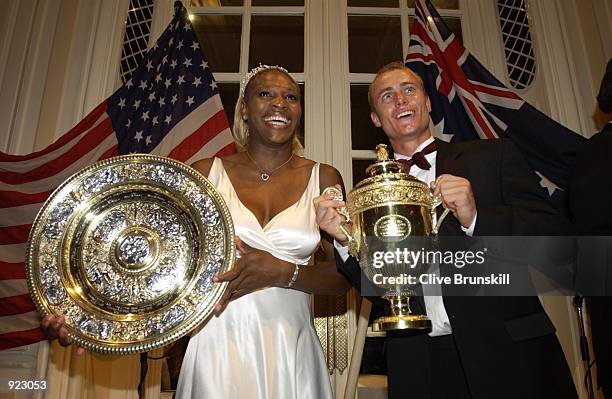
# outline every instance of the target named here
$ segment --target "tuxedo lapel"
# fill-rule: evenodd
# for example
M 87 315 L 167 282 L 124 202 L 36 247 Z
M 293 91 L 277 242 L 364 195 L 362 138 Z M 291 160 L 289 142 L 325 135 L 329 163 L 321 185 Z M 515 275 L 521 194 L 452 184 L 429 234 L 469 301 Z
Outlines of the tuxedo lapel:
M 461 158 L 463 151 L 456 146 L 435 138 L 437 151 L 436 158 L 436 177 L 437 177 L 443 174 L 453 174 L 451 175 L 466 177 L 467 173 L 467 168 Z M 452 214 L 449 214 L 441 224 L 439 233 L 442 235 L 461 235 L 463 234 L 458 221 Z M 436 210 L 438 221 L 444 210 L 443 206 L 439 206 Z

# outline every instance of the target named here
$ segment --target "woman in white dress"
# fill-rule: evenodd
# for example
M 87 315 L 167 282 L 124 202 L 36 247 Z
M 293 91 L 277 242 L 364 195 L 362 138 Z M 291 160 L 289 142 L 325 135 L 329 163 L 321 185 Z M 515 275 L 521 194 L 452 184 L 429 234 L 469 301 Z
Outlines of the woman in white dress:
M 202 324 L 190 341 L 183 363 L 175 398 L 212 399 L 326 399 L 333 397 L 322 349 L 313 326 L 310 304 L 310 294 L 336 295 L 345 293 L 350 285 L 336 270 L 332 244 L 328 237 L 321 238 L 315 215 L 313 200 L 327 186 L 342 185 L 342 179 L 337 170 L 328 165 L 316 163 L 300 156 L 303 149 L 297 137 L 302 114 L 299 87 L 285 69 L 275 66 L 261 66 L 248 73 L 241 85 L 234 125 L 234 135 L 240 152 L 229 157 L 200 160 L 192 166 L 210 179 L 224 198 L 231 212 L 237 236 L 237 247 L 241 255 L 234 268 L 214 278 L 216 282 L 228 281 L 227 290 L 215 308 L 215 314 Z M 71 344 L 62 319 L 49 315 L 40 322 L 50 339 L 58 338 L 61 345 Z M 320 243 L 324 251 L 324 261 L 313 265 L 306 265 Z
M 312 201 L 325 187 L 343 183 L 339 174 L 332 166 L 317 163 L 299 156 L 302 148 L 297 136 L 302 113 L 299 87 L 287 71 L 279 67 L 260 66 L 251 71 L 243 81 L 236 109 L 234 133 L 240 152 L 232 156 L 198 161 L 193 166 L 212 181 L 228 204 L 235 226 L 241 256 L 233 269 L 216 277 L 215 281 L 229 281 L 228 288 L 215 309 L 215 315 L 205 322 L 191 339 L 183 361 L 176 398 L 194 398 L 323 399 L 332 397 L 325 359 L 312 322 L 310 294 L 344 294 L 350 285 L 336 270 L 332 243 L 326 238 L 321 239 Z M 325 261 L 312 265 L 306 265 L 320 242 L 325 252 Z

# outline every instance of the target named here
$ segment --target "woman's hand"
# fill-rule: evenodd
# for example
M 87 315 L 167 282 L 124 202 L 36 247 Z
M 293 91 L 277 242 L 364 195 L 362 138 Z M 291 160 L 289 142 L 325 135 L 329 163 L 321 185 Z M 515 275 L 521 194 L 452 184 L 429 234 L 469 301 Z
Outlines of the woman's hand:
M 72 344 L 72 340 L 69 336 L 68 332 L 64 325 L 65 323 L 65 316 L 57 316 L 49 314 L 43 317 L 41 321 L 41 327 L 45 333 L 46 337 L 50 340 L 58 339 L 59 344 L 64 347 L 68 347 Z M 85 353 L 85 349 L 79 346 L 76 351 L 77 355 L 81 355 Z
M 233 268 L 226 272 L 213 277 L 213 282 L 229 282 L 226 290 L 219 301 L 215 306 L 215 312 L 218 316 L 225 308 L 230 300 L 236 299 L 244 295 L 263 288 L 270 287 L 284 287 L 290 279 L 294 269 L 294 265 L 288 262 L 280 260 L 269 253 L 265 251 L 252 248 L 236 237 L 236 247 L 241 255 Z

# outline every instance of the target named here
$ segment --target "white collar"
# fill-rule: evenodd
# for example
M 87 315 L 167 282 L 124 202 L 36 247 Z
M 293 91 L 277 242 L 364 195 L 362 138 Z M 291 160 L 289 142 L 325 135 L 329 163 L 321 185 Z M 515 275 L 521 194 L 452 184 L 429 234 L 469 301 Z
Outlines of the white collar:
M 422 150 L 428 145 L 434 141 L 434 137 L 430 136 L 429 138 L 419 145 L 413 153 L 413 154 L 408 155 L 402 154 L 395 152 L 394 151 L 394 155 L 395 159 L 409 159 L 411 158 L 414 153 L 418 152 Z

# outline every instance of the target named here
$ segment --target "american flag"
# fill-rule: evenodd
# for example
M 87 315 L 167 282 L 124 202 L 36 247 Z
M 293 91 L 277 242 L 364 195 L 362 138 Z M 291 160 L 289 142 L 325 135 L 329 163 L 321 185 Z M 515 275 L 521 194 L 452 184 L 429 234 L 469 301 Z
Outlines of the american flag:
M 417 0 L 415 7 L 416 18 L 412 24 L 409 51 L 405 60 L 406 65 L 422 77 L 432 105 L 431 117 L 438 135 L 445 140 L 454 142 L 478 139 L 491 139 L 503 137 L 511 138 L 540 179 L 540 184 L 548 189 L 549 195 L 558 206 L 563 206 L 571 165 L 576 151 L 586 139 L 544 115 L 506 87 L 490 73 L 465 49 L 460 41 L 445 24 L 429 0 Z
M 215 81 L 187 17 L 187 12 L 180 2 L 176 2 L 174 19 L 127 82 L 72 129 L 45 149 L 25 156 L 18 156 L 0 153 L 0 350 L 42 341 L 45 337 L 39 327 L 40 318 L 31 300 L 25 281 L 24 261 L 26 244 L 31 225 L 40 207 L 57 186 L 73 174 L 96 161 L 127 153 L 151 153 L 169 157 L 188 163 L 201 158 L 234 153 L 235 149 Z

